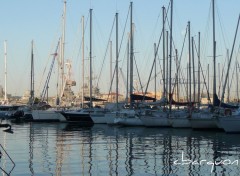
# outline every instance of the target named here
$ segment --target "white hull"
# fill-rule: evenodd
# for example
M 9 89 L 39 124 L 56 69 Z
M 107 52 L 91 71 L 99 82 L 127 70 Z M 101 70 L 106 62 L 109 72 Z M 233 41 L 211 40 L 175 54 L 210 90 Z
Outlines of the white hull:
M 157 126 L 166 127 L 170 127 L 171 125 L 171 120 L 169 120 L 168 115 L 168 113 L 166 112 L 158 111 L 152 112 L 150 111 L 145 113 L 147 114 L 140 117 L 140 118 L 142 121 L 145 127 L 146 126 L 153 127 Z
M 203 109 L 205 110 L 202 110 L 198 112 L 193 112 L 191 118 L 190 117 L 191 126 L 192 128 L 197 129 L 218 129 L 218 127 L 216 121 L 216 116 L 215 118 L 214 113 L 211 112 L 207 109 Z
M 218 129 L 218 127 L 216 123 L 216 118 L 210 117 L 206 118 L 192 118 L 190 119 L 191 125 L 192 128 L 197 129 Z
M 92 114 L 90 115 L 95 125 L 96 124 L 107 124 L 107 117 L 106 119 L 105 114 Z
M 96 124 L 107 124 L 107 119 L 105 115 L 105 114 L 109 112 L 110 111 L 105 109 L 99 108 L 93 109 L 95 111 L 91 112 L 90 111 L 90 115 L 95 125 Z
M 184 110 L 173 110 L 171 115 L 169 119 L 170 119 L 172 127 L 177 128 L 190 128 L 191 126 L 191 124 L 189 120 L 189 112 L 188 112 Z
M 32 110 L 31 115 L 32 113 L 32 120 L 35 121 L 46 121 L 44 122 L 51 121 L 60 121 L 60 120 L 63 116 L 59 113 L 53 110 Z
M 171 118 L 171 121 L 172 127 L 177 128 L 191 128 L 191 123 L 189 119 L 190 118 L 184 117 L 180 117 L 182 118 Z
M 137 117 L 131 117 L 133 118 L 127 117 L 116 117 L 114 120 L 114 124 L 128 126 L 141 126 L 145 125 L 143 124 L 142 120 Z
M 221 126 L 224 130 L 225 132 L 230 133 L 240 133 L 240 117 L 238 114 L 238 116 L 222 117 L 220 117 L 217 119 Z
M 115 125 L 119 124 L 118 122 L 120 121 L 115 119 L 120 119 L 131 118 L 129 119 L 135 118 L 135 112 L 136 111 L 127 109 L 123 109 L 119 111 L 110 112 L 105 114 L 105 117 L 108 125 Z

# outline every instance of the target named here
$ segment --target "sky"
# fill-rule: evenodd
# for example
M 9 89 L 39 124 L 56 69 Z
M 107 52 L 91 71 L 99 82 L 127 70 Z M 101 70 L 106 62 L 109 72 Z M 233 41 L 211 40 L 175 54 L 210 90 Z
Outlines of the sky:
M 13 95 L 22 96 L 26 90 L 30 90 L 30 75 L 31 41 L 34 40 L 35 90 L 35 94 L 39 96 L 43 88 L 57 43 L 62 33 L 62 17 L 64 4 L 64 0 L 11 0 L 5 1 L 1 0 L 0 9 L 0 85 L 4 86 L 4 40 L 7 40 L 7 92 Z M 86 78 L 88 74 L 89 50 L 89 9 L 93 9 L 93 48 L 92 46 L 94 85 L 98 84 L 101 92 L 108 93 L 110 82 L 110 53 L 108 45 L 110 39 L 113 44 L 113 59 L 115 59 L 115 26 L 114 22 L 115 14 L 119 13 L 119 46 L 121 46 L 119 57 L 119 66 L 124 74 L 119 76 L 121 80 L 126 80 L 126 59 L 127 37 L 130 27 L 128 15 L 129 7 L 131 1 L 127 0 L 66 0 L 66 7 L 65 60 L 70 59 L 72 64 L 72 78 L 78 83 L 73 89 L 76 93 L 80 90 L 82 79 L 82 56 L 81 52 L 82 48 L 81 42 L 82 34 L 81 20 L 83 15 L 85 19 L 85 74 Z M 150 72 L 153 60 L 154 43 L 158 43 L 162 28 L 162 7 L 165 6 L 167 10 L 169 6 L 169 0 L 133 0 L 134 46 L 134 56 L 136 61 L 137 69 L 134 65 L 134 86 L 140 88 L 139 73 L 142 85 L 146 85 Z M 212 5 L 211 0 L 173 0 L 173 35 L 174 47 L 180 52 L 184 42 L 184 36 L 188 21 L 191 21 L 191 34 L 197 42 L 198 38 L 198 32 L 201 32 L 201 56 L 203 68 L 206 69 L 207 65 L 212 63 Z M 240 0 L 215 0 L 216 31 L 217 51 L 217 63 L 220 63 L 222 69 L 225 64 L 226 49 L 231 50 L 235 31 L 240 10 Z M 51 77 L 49 89 L 49 94 L 53 96 L 56 94 L 56 83 L 57 71 L 55 66 Z M 188 43 L 186 42 L 183 51 L 181 64 L 184 70 L 187 64 L 188 53 L 187 48 Z M 160 70 L 162 59 L 162 44 L 160 43 L 158 55 L 159 58 L 158 73 Z M 120 92 L 125 92 L 124 82 L 120 80 Z M 235 55 L 239 46 L 240 33 L 236 42 Z M 168 11 L 168 20 L 170 20 L 170 15 Z M 153 88 L 152 82 L 149 89 Z M 160 82 L 157 88 L 161 88 Z M 113 26 L 113 33 L 110 32 Z M 165 29 L 169 31 L 169 26 Z M 159 74 L 158 80 L 161 79 Z

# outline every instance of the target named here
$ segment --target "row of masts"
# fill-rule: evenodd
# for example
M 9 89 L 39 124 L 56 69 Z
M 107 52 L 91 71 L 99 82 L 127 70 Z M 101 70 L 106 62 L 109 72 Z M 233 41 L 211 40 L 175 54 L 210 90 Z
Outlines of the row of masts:
M 165 7 L 162 8 L 163 20 L 162 34 L 163 38 L 162 40 L 163 44 L 162 52 L 163 56 L 163 96 L 167 98 L 167 92 L 171 94 L 172 92 L 172 69 L 173 47 L 173 36 L 172 32 L 173 20 L 173 0 L 170 0 L 171 4 L 170 19 L 170 33 L 169 35 L 165 28 L 166 18 L 166 12 Z M 192 90 L 191 81 L 193 75 L 193 80 L 195 80 L 194 51 L 195 42 L 193 36 L 191 41 L 190 21 L 188 24 L 188 31 L 189 55 L 188 66 L 189 68 L 188 75 L 190 82 L 188 88 L 189 102 L 196 101 L 194 96 L 192 101 Z M 127 48 L 130 48 L 129 55 L 130 60 L 129 67 L 130 72 L 129 75 L 129 95 L 133 94 L 133 61 L 134 55 L 133 36 L 132 5 L 132 1 L 130 4 L 130 46 Z M 66 13 L 66 1 L 64 1 L 64 9 L 62 34 L 61 41 L 61 52 L 61 67 L 60 65 L 62 79 L 60 87 L 63 87 L 65 83 L 64 76 L 64 69 L 65 35 Z M 89 81 L 89 88 L 90 107 L 92 107 L 92 9 L 90 9 L 90 45 L 89 58 L 90 62 Z M 116 71 L 116 101 L 118 104 L 118 96 L 119 92 L 118 88 L 119 76 L 118 67 L 119 59 L 118 36 L 118 13 L 116 13 L 116 63 L 115 67 Z M 216 50 L 215 27 L 215 9 L 214 0 L 212 0 L 213 22 L 213 77 L 216 78 Z M 84 15 L 82 18 L 82 83 L 82 106 L 84 101 L 84 70 L 84 31 Z M 30 90 L 31 100 L 35 99 L 34 98 L 34 78 L 33 49 L 32 49 L 31 64 L 31 92 Z M 199 31 L 198 40 L 198 50 L 197 54 L 198 60 L 198 80 L 200 80 L 200 33 Z M 216 93 L 216 79 L 213 79 L 213 103 Z M 154 47 L 154 51 L 155 73 L 156 73 L 156 57 L 158 48 L 157 48 L 155 43 Z M 179 70 L 178 53 L 176 49 L 176 55 L 177 71 L 176 76 L 178 81 L 178 68 Z M 7 98 L 6 91 L 7 89 L 6 84 L 7 72 L 5 71 L 5 101 Z M 196 92 L 195 81 L 193 81 L 193 93 L 195 96 Z M 200 84 L 198 84 L 198 102 L 200 99 Z M 134 105 L 132 100 L 130 95 L 130 107 Z M 172 99 L 169 99 L 170 106 L 169 107 L 171 112 L 171 107 Z M 5 45 L 5 59 L 6 61 L 7 54 Z M 170 46 L 169 53 L 168 52 L 168 46 Z M 110 73 L 112 73 L 112 68 L 110 68 Z M 112 74 L 110 74 L 110 79 L 112 79 Z M 155 84 L 155 93 L 156 91 L 156 82 Z M 170 41 L 168 45 L 168 37 Z M 193 69 L 191 71 L 191 64 Z M 155 76 L 155 83 L 156 81 L 156 75 Z M 33 48 L 33 41 L 32 43 L 32 48 Z M 6 63 L 5 65 L 5 70 L 6 70 Z M 225 90 L 225 83 L 224 88 Z M 178 85 L 177 90 L 178 92 Z M 224 90 L 223 93 L 224 96 Z

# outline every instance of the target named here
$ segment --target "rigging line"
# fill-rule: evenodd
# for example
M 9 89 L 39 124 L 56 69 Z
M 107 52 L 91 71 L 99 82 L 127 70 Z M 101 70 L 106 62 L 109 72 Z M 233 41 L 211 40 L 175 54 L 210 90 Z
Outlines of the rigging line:
M 121 40 L 119 49 L 118 54 L 118 59 L 119 57 L 119 53 L 120 53 L 123 41 L 123 39 L 124 37 L 127 24 L 128 16 L 129 18 L 130 10 L 131 6 L 129 6 L 129 8 L 127 16 L 124 27 L 124 30 L 122 35 L 122 39 Z M 123 67 L 123 63 L 122 61 L 122 66 L 120 67 Z M 128 36 L 128 38 L 129 38 L 129 37 Z
M 102 72 L 104 64 L 106 59 L 107 53 L 109 46 L 109 45 L 111 38 L 114 26 L 116 18 L 115 16 L 113 22 L 113 23 L 109 37 L 107 47 L 105 52 L 103 61 L 101 67 L 97 82 L 97 88 L 99 83 L 99 82 Z
M 156 33 L 158 22 L 161 14 L 160 12 L 157 18 L 156 22 L 153 29 L 152 36 L 150 37 L 151 39 L 155 38 L 154 34 Z M 145 56 L 148 54 L 145 53 L 143 57 L 145 58 L 149 56 Z M 143 64 L 145 64 L 145 66 L 146 66 L 149 64 L 147 64 L 143 62 Z M 149 50 L 150 44 L 149 47 L 145 50 Z M 148 62 L 148 61 L 147 60 L 147 62 Z M 146 68 L 146 67 L 145 67 L 145 68 Z
M 234 35 L 234 39 L 230 55 L 230 59 L 228 63 L 227 71 L 226 75 L 227 74 L 225 78 L 223 89 L 222 96 L 221 100 L 223 100 L 225 91 L 226 83 L 229 72 L 231 62 L 234 50 L 236 40 L 238 32 L 239 25 L 240 19 L 240 13 L 238 18 L 236 30 Z
M 208 97 L 208 98 L 210 101 L 211 102 L 210 96 L 209 93 L 209 89 L 208 91 L 209 87 L 207 87 L 206 80 L 204 76 L 203 70 L 202 67 L 201 62 L 199 63 L 200 65 L 200 67 L 203 79 L 204 79 L 204 85 L 205 85 Z M 194 43 L 195 49 L 197 52 L 197 47 L 195 42 Z M 200 53 L 196 52 L 198 57 L 200 56 L 198 54 Z M 201 90 L 203 91 L 203 89 Z M 206 72 L 206 74 L 207 74 L 207 73 Z M 203 93 L 204 92 L 202 92 L 202 93 Z
M 144 91 L 143 93 L 143 88 L 140 77 L 139 72 L 136 61 L 135 54 L 134 57 L 133 57 L 135 62 L 136 70 L 137 70 L 138 78 L 139 80 L 142 93 L 143 95 Z
M 108 95 L 107 100 L 108 102 L 110 94 L 111 93 L 112 87 L 113 82 L 116 70 L 116 68 L 115 66 L 114 70 L 111 82 L 110 87 L 108 93 L 109 91 Z M 117 94 L 116 96 L 118 96 Z
M 180 69 L 180 65 L 183 53 L 183 50 L 185 45 L 185 41 L 187 36 L 188 27 L 187 25 L 185 34 L 183 44 L 181 51 L 180 57 L 178 62 L 177 65 L 177 69 L 176 73 L 178 74 L 178 73 Z M 176 83 L 177 80 L 175 78 L 175 81 L 172 92 L 170 93 L 173 94 Z M 184 73 L 180 72 L 181 76 L 184 78 L 183 74 Z M 186 91 L 186 86 L 184 83 L 185 89 Z
M 220 89 L 222 84 L 223 87 L 223 80 L 225 69 L 225 67 L 223 67 L 221 78 L 221 81 L 219 83 L 219 88 L 218 95 L 220 95 Z M 225 66 L 228 58 L 227 54 L 226 57 L 224 61 L 224 66 Z
M 86 22 L 84 25 L 85 29 L 84 27 L 83 35 L 85 35 L 86 29 L 87 27 L 90 14 L 88 14 Z M 80 43 L 79 51 L 77 57 L 78 59 L 81 53 L 81 48 L 85 46 L 82 46 L 82 39 L 81 41 L 81 45 Z M 81 20 L 82 22 L 82 19 Z
M 230 83 L 228 86 L 228 97 L 230 97 L 230 87 L 232 87 L 233 80 L 234 72 L 235 74 L 235 69 L 233 69 L 232 76 Z M 228 98 L 228 100 L 229 100 L 229 99 Z
M 206 84 L 205 79 L 204 82 L 207 93 L 208 99 L 209 100 L 211 101 L 210 98 Z M 203 95 L 204 87 L 204 85 L 202 88 L 201 95 Z M 205 75 L 206 77 L 207 75 L 207 69 Z M 202 74 L 203 75 L 204 75 L 203 71 Z M 201 102 L 201 101 L 200 100 L 200 102 Z
M 221 20 L 219 10 L 217 6 L 217 11 L 218 19 L 220 26 L 222 34 L 225 47 L 226 50 L 227 46 L 225 38 L 223 29 L 224 29 L 222 24 L 222 20 L 221 22 L 220 18 Z
M 148 80 L 147 84 L 144 94 L 143 102 L 146 95 L 149 84 L 153 69 L 156 59 L 160 43 L 163 33 L 164 32 L 166 31 L 161 30 L 161 32 L 157 46 L 156 51 L 154 54 L 154 58 L 152 66 Z M 165 20 L 166 22 L 167 16 L 167 14 L 170 7 L 170 2 L 165 16 L 164 22 Z
M 233 78 L 235 71 L 235 70 L 234 68 L 232 75 L 231 82 L 230 83 L 230 87 L 232 87 L 233 82 Z M 236 62 L 235 60 L 236 64 L 238 63 L 237 59 L 239 58 L 236 56 Z M 239 44 L 238 51 L 239 53 L 240 50 L 240 46 Z M 237 72 L 236 73 L 237 75 Z M 229 93 L 229 92 L 228 91 L 228 93 Z

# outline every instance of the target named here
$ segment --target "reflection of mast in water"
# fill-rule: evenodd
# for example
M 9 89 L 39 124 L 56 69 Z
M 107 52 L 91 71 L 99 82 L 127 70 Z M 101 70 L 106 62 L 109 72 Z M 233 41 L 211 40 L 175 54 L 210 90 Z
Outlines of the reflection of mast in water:
M 171 173 L 171 168 L 170 164 L 169 160 L 170 162 L 170 158 L 169 154 L 170 156 L 171 142 L 171 136 L 163 136 L 163 148 L 162 163 L 163 164 L 162 171 L 163 175 L 167 175 Z
M 119 149 L 118 142 L 119 144 L 118 137 L 119 137 L 118 134 L 115 134 L 114 137 L 110 136 L 109 135 L 110 139 L 110 142 L 107 142 L 107 147 L 109 146 L 108 154 L 107 158 L 109 161 L 109 174 L 110 176 L 115 175 L 117 176 L 118 174 L 118 163 L 119 155 L 118 151 Z M 115 158 L 115 164 L 113 160 L 114 158 L 115 157 Z M 115 155 L 114 157 L 114 153 L 113 153 L 115 150 Z M 114 167 L 115 165 L 115 169 Z
M 33 162 L 33 151 L 34 137 L 34 130 L 32 126 L 32 123 L 30 123 L 29 129 L 30 127 L 29 140 L 29 168 L 32 175 L 34 175 Z
M 126 163 L 125 161 L 126 166 L 126 170 L 128 174 L 129 175 L 133 175 L 134 171 L 133 173 L 133 167 L 132 163 L 133 157 L 133 148 L 132 133 L 130 132 L 126 139 Z
M 62 167 L 64 159 L 64 148 L 66 145 L 64 143 L 65 140 L 64 139 L 66 136 L 60 132 L 58 129 L 56 135 L 56 165 L 55 172 L 57 176 L 60 175 L 62 175 Z

